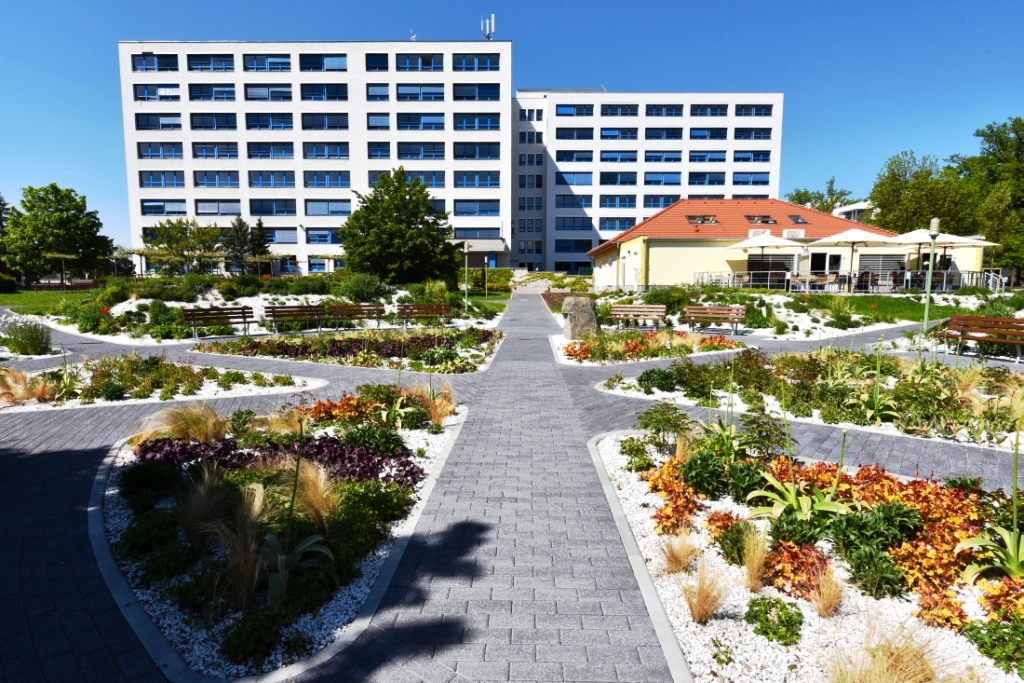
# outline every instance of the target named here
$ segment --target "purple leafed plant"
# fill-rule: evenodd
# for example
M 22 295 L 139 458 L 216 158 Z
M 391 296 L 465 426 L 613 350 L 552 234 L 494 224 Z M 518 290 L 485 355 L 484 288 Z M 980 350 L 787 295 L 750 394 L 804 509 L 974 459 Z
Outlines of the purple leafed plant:
M 302 457 L 317 463 L 326 468 L 333 479 L 343 479 L 359 481 L 376 481 L 393 482 L 405 487 L 413 488 L 424 476 L 423 470 L 412 461 L 408 452 L 402 451 L 383 455 L 369 449 L 347 445 L 335 436 L 322 435 L 309 440 L 304 444 Z M 299 444 L 295 443 L 284 450 L 286 454 L 295 455 Z
M 193 462 L 202 461 L 215 462 L 223 469 L 239 469 L 249 466 L 255 459 L 257 454 L 240 450 L 235 440 L 228 438 L 211 444 L 165 438 L 145 441 L 135 448 L 139 461 L 153 461 L 165 463 L 180 467 Z

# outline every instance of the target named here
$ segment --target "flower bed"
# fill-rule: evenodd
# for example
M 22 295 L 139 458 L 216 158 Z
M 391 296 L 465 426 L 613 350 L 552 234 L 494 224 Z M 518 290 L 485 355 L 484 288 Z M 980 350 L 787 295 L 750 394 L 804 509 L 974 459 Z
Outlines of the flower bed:
M 582 363 L 599 364 L 668 358 L 677 358 L 697 353 L 745 348 L 745 343 L 723 335 L 708 335 L 674 331 L 669 328 L 642 332 L 637 330 L 615 331 L 603 331 L 595 335 L 588 335 L 576 341 L 568 341 L 559 336 L 554 338 L 557 351 L 566 360 Z
M 153 621 L 190 667 L 204 674 L 226 678 L 272 671 L 317 651 L 336 640 L 358 613 L 393 545 L 395 533 L 417 503 L 418 493 L 464 412 L 457 409 L 448 390 L 433 393 L 421 387 L 401 390 L 389 385 L 365 385 L 355 394 L 258 419 L 251 411 L 238 411 L 225 420 L 202 404 L 155 417 L 118 456 L 108 482 L 105 503 L 106 531 L 118 564 Z
M 442 329 L 435 331 L 394 331 L 388 330 L 294 336 L 277 336 L 261 339 L 249 338 L 223 342 L 215 342 L 197 345 L 195 349 L 202 352 L 251 356 L 266 356 L 296 360 L 305 360 L 375 368 L 404 369 L 452 374 L 474 372 L 492 356 L 503 336 L 501 331 L 469 328 L 462 330 Z
M 781 416 L 783 405 L 788 416 L 823 423 L 875 427 L 911 435 L 998 446 L 1008 448 L 1024 412 L 1024 376 L 1002 367 L 971 365 L 958 368 L 923 359 L 910 360 L 880 353 L 866 354 L 827 348 L 809 353 L 782 353 L 771 357 L 752 348 L 737 353 L 731 361 L 700 365 L 681 360 L 666 369 L 649 369 L 628 382 L 615 375 L 603 388 L 628 395 L 672 400 L 685 404 L 716 407 L 731 403 L 736 410 L 765 408 Z
M 192 398 L 206 399 L 316 388 L 327 384 L 322 380 L 298 378 L 290 375 L 274 375 L 194 365 L 185 358 L 172 363 L 163 356 L 143 356 L 133 353 L 114 357 L 104 357 L 79 364 L 67 363 L 66 358 L 59 369 L 30 374 L 13 369 L 0 367 L 0 410 L 37 409 L 43 407 L 70 407 L 117 402 Z
M 836 465 L 791 463 L 785 456 L 785 430 L 779 421 L 745 416 L 741 430 L 719 424 L 699 427 L 691 437 L 689 419 L 664 404 L 642 415 L 638 424 L 649 429 L 638 438 L 619 434 L 603 439 L 597 447 L 696 681 L 896 681 L 982 680 L 993 683 L 1018 680 L 1011 672 L 1024 673 L 1024 576 L 1008 579 L 990 553 L 967 539 L 994 536 L 996 527 L 1010 524 L 1006 495 L 982 491 L 979 480 L 934 481 L 898 479 L 871 465 L 848 473 Z M 885 667 L 880 655 L 896 652 L 919 672 L 931 667 L 932 675 L 919 678 L 871 678 L 867 672 Z M 973 583 L 968 568 L 973 561 L 986 568 L 983 578 Z

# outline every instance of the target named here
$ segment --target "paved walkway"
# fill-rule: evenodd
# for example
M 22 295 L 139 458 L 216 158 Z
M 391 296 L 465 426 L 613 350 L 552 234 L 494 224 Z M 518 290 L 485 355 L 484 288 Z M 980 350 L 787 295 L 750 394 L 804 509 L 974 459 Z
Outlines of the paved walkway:
M 594 385 L 620 369 L 629 376 L 666 361 L 611 367 L 581 367 L 556 364 L 546 337 L 559 331 L 538 295 L 525 294 L 514 297 L 500 326 L 508 334 L 489 371 L 450 378 L 459 401 L 471 405 L 469 415 L 383 601 L 366 632 L 342 654 L 303 676 L 302 680 L 377 681 L 525 680 L 548 681 L 666 681 L 671 679 L 585 443 L 593 434 L 629 427 L 649 402 L 594 391 Z M 119 611 L 98 572 L 86 531 L 86 507 L 98 464 L 112 444 L 133 431 L 145 415 L 164 406 L 156 403 L 0 415 L 0 517 L 5 531 L 0 562 L 0 681 L 157 681 L 163 679 Z M 878 462 L 898 473 L 944 476 L 971 472 L 1003 486 L 1009 483 L 1009 455 L 988 449 L 911 439 L 872 431 L 850 435 L 847 463 Z M 139 351 L 218 366 L 325 378 L 331 383 L 308 397 L 333 396 L 364 382 L 395 381 L 393 372 L 297 362 L 192 354 L 187 344 L 139 347 Z M 802 455 L 834 460 L 838 455 L 839 429 L 794 423 Z M 263 412 L 300 397 L 291 394 L 214 401 L 220 413 L 247 407 Z M 77 355 L 119 354 L 132 348 L 55 333 Z M 52 367 L 60 358 L 16 364 L 25 367 Z

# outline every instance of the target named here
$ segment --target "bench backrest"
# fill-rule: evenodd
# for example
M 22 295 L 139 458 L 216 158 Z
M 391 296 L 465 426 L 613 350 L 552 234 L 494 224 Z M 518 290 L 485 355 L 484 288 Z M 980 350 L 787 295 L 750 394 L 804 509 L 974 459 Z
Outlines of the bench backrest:
M 371 317 L 379 317 L 385 315 L 385 306 L 378 304 L 335 304 L 328 306 L 328 310 L 331 315 L 337 318 L 344 318 L 353 319 Z
M 643 315 L 663 317 L 666 312 L 666 305 L 623 304 L 611 304 L 611 315 Z
M 226 307 L 224 308 L 187 308 L 183 310 L 186 321 L 191 325 L 198 326 L 213 324 L 230 324 L 254 322 L 253 310 L 249 307 Z
M 966 335 L 973 334 L 981 334 L 1007 337 L 1024 338 L 1024 319 L 974 316 L 952 316 L 949 320 L 946 331 Z
M 717 317 L 729 320 L 745 318 L 746 312 L 746 306 L 686 306 L 684 316 L 686 318 L 712 318 Z
M 268 316 L 272 319 L 317 319 L 323 315 L 323 307 L 318 305 L 293 305 L 291 306 L 266 306 L 265 310 Z
M 398 304 L 398 312 L 399 316 L 404 318 L 429 317 L 446 317 L 450 316 L 451 309 L 448 304 Z

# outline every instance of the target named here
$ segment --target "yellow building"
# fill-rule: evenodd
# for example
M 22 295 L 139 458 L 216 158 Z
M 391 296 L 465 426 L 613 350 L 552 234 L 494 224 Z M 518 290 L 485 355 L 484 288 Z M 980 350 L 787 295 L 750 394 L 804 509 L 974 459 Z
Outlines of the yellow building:
M 925 245 L 919 260 L 917 247 L 897 244 L 881 246 L 807 246 L 813 242 L 856 228 L 886 238 L 896 234 L 777 199 L 753 200 L 682 200 L 587 253 L 594 261 L 594 285 L 597 292 L 611 289 L 642 290 L 652 286 L 712 283 L 737 287 L 764 287 L 789 290 L 886 291 L 923 285 L 928 249 Z M 961 286 L 980 284 L 981 248 L 956 248 L 936 257 L 935 289 L 955 289 Z M 802 246 L 748 250 L 727 247 L 764 233 L 796 242 Z

